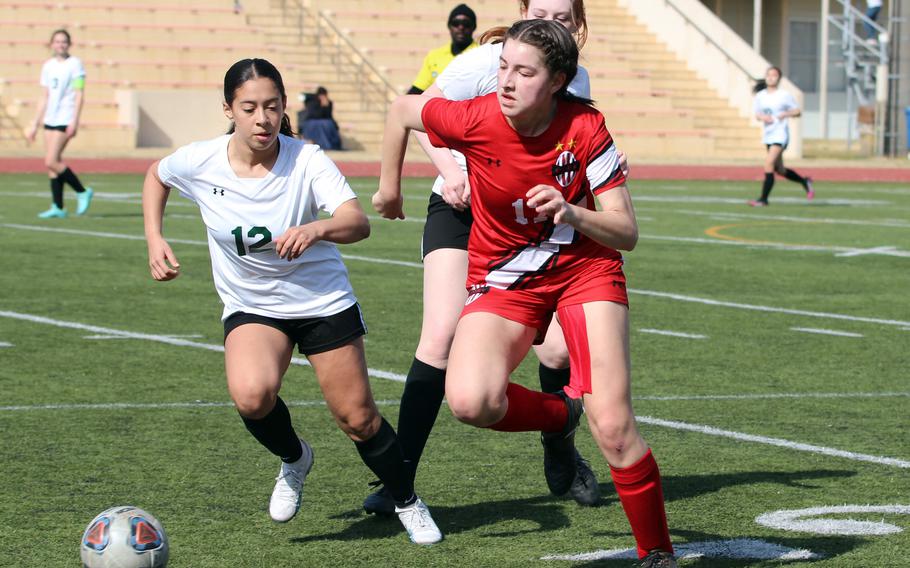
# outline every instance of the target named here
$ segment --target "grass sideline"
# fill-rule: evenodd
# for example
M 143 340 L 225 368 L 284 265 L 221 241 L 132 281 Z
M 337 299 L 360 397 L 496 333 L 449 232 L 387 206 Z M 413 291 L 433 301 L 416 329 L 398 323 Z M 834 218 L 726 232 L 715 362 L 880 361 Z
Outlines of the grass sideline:
M 287 525 L 272 524 L 265 509 L 278 463 L 253 442 L 230 406 L 195 403 L 227 403 L 221 353 L 220 305 L 212 285 L 204 231 L 194 205 L 173 194 L 165 229 L 182 264 L 182 276 L 169 284 L 154 283 L 148 275 L 136 176 L 85 176 L 98 193 L 88 217 L 46 221 L 34 218 L 50 201 L 45 176 L 4 174 L 0 179 L 0 286 L 0 382 L 2 386 L 0 470 L 0 566 L 49 567 L 77 565 L 79 537 L 88 520 L 110 505 L 133 504 L 156 514 L 168 531 L 173 568 L 329 566 L 628 566 L 631 560 L 542 560 L 543 557 L 632 548 L 634 544 L 607 473 L 585 426 L 577 439 L 604 486 L 603 505 L 589 509 L 546 495 L 537 436 L 479 431 L 458 423 L 443 409 L 419 472 L 418 487 L 447 538 L 429 549 L 411 545 L 397 521 L 366 517 L 359 509 L 372 477 L 332 422 L 308 367 L 292 366 L 283 389 L 299 432 L 313 444 L 317 456 L 299 517 Z M 907 531 L 886 535 L 822 535 L 762 526 L 755 518 L 777 510 L 846 505 L 910 505 L 910 468 L 849 458 L 861 454 L 910 461 L 908 381 L 910 326 L 910 188 L 892 184 L 819 184 L 817 201 L 807 205 L 795 185 L 779 181 L 768 209 L 752 210 L 744 205 L 759 190 L 756 183 L 632 181 L 642 238 L 627 260 L 632 309 L 633 388 L 642 430 L 661 464 L 672 534 L 677 544 L 749 539 L 821 555 L 812 567 L 903 566 L 910 541 Z M 367 353 L 370 368 L 404 375 L 419 334 L 421 288 L 418 250 L 429 182 L 414 178 L 405 183 L 407 222 L 373 221 L 373 235 L 364 242 L 342 248 L 353 283 L 368 322 Z M 661 420 L 848 452 L 846 457 L 660 425 Z M 402 383 L 374 377 L 374 394 L 394 426 Z M 683 566 L 714 567 L 779 566 L 783 560 L 707 558 L 683 560 Z M 886 522 L 908 529 L 910 518 L 898 513 L 827 514 L 826 519 Z M 376 179 L 350 180 L 366 208 Z M 515 375 L 522 384 L 535 385 L 534 363 L 526 360 Z M 170 337 L 191 346 L 123 336 L 123 332 Z M 100 329 L 60 327 L 66 322 Z

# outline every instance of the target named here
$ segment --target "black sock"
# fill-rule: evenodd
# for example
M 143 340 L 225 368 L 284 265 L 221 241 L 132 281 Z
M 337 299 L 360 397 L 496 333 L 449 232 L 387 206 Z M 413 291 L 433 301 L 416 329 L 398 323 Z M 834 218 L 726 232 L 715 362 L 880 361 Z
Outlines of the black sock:
M 380 428 L 373 437 L 365 441 L 354 443 L 363 461 L 389 491 L 396 502 L 399 506 L 411 504 L 415 498 L 413 482 L 408 474 L 402 455 L 401 447 L 394 430 L 386 420 L 382 417 Z
M 556 393 L 560 391 L 569 384 L 570 378 L 570 368 L 560 369 L 549 368 L 540 362 L 538 371 L 541 389 L 543 393 Z
M 765 173 L 762 189 L 762 193 L 760 201 L 767 202 L 770 193 L 773 187 L 774 183 L 774 172 L 770 173 Z
M 302 457 L 302 446 L 293 428 L 289 411 L 282 399 L 278 396 L 275 406 L 269 414 L 260 419 L 252 419 L 240 415 L 246 427 L 256 440 L 285 463 L 293 463 Z
M 63 209 L 63 183 L 59 176 L 54 178 L 50 178 L 50 188 L 51 190 L 53 203 L 59 208 Z
M 85 191 L 85 187 L 82 184 L 78 178 L 68 166 L 60 175 L 59 173 L 59 178 L 65 183 L 70 185 L 77 193 L 82 193 Z
M 805 190 L 808 191 L 808 187 L 806 179 L 798 174 L 798 173 L 791 169 L 787 168 L 784 175 L 788 180 L 796 182 L 802 185 Z
M 415 358 L 410 368 L 401 400 L 398 423 L 398 437 L 404 458 L 408 466 L 413 481 L 419 461 L 437 417 L 445 392 L 445 369 L 438 369 Z

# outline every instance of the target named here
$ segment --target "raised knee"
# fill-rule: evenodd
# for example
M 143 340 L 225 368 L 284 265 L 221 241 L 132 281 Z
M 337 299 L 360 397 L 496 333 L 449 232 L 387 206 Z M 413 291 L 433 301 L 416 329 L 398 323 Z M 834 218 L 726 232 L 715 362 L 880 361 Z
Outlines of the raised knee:
M 377 434 L 379 427 L 380 421 L 375 413 L 364 411 L 356 411 L 336 416 L 336 420 L 339 426 L 346 435 L 353 440 L 360 442 L 368 440 Z
M 600 447 L 609 452 L 618 454 L 622 454 L 628 445 L 632 436 L 635 432 L 634 420 L 618 420 L 613 416 L 607 417 L 589 418 L 593 433 Z
M 275 396 L 265 391 L 257 391 L 250 390 L 240 393 L 232 393 L 232 397 L 236 408 L 239 414 L 247 418 L 256 419 L 260 419 L 269 414 L 274 407 L 276 399 Z

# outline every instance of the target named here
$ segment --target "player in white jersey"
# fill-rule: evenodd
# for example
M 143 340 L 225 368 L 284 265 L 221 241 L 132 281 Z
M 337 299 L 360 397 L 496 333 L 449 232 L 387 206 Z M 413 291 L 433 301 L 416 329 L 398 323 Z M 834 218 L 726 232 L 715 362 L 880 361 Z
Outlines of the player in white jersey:
M 52 203 L 49 209 L 39 214 L 39 218 L 64 218 L 67 214 L 63 204 L 63 184 L 69 184 L 77 193 L 76 215 L 85 215 L 91 202 L 93 190 L 84 186 L 76 175 L 63 161 L 62 154 L 68 142 L 77 134 L 81 112 L 84 102 L 85 70 L 80 59 L 70 54 L 71 36 L 66 30 L 60 29 L 53 32 L 50 45 L 54 55 L 42 67 L 40 83 L 44 90 L 38 102 L 36 116 L 33 122 L 26 130 L 26 140 L 30 143 L 35 141 L 39 127 L 42 123 L 45 133 L 45 162 L 50 180 Z
M 440 172 L 430 196 L 422 247 L 424 267 L 423 318 L 420 340 L 407 379 L 399 413 L 398 431 L 405 457 L 415 472 L 444 396 L 444 385 L 449 353 L 459 316 L 467 298 L 465 287 L 468 261 L 467 242 L 472 222 L 464 156 L 457 152 L 431 146 L 424 133 L 414 133 Z M 496 92 L 502 42 L 488 40 L 502 37 L 507 28 L 494 28 L 483 35 L 480 46 L 455 58 L 423 96 L 463 100 Z M 568 460 L 553 460 L 554 450 L 545 442 L 545 475 L 550 491 L 558 496 L 568 492 L 581 505 L 594 505 L 600 500 L 600 489 L 596 477 L 586 462 L 571 445 Z M 519 0 L 521 19 L 555 20 L 572 32 L 580 49 L 587 37 L 587 25 L 583 0 Z M 554 322 L 543 344 L 534 347 L 540 361 L 539 372 L 542 391 L 558 393 L 569 383 L 569 358 L 561 328 Z M 392 505 L 386 490 L 380 489 L 365 499 L 364 510 L 374 513 L 391 513 Z M 579 67 L 578 74 L 568 88 L 572 94 L 590 99 L 590 84 L 587 71 Z
M 215 286 L 224 305 L 225 359 L 228 390 L 248 431 L 283 462 L 270 501 L 270 515 L 276 522 L 288 522 L 299 509 L 304 480 L 313 464 L 313 449 L 295 433 L 287 407 L 278 394 L 295 345 L 312 365 L 328 407 L 343 431 L 353 440 L 363 462 L 394 492 L 395 510 L 414 543 L 431 544 L 443 538 L 424 503 L 415 495 L 395 431 L 378 412 L 369 387 L 362 337 L 367 330 L 335 243 L 353 243 L 369 236 L 369 222 L 344 177 L 320 148 L 295 139 L 285 112 L 287 100 L 282 78 L 273 64 L 261 59 L 244 59 L 231 66 L 224 80 L 224 113 L 233 123 L 228 135 L 183 147 L 150 167 L 143 188 L 143 207 L 151 273 L 156 280 L 167 281 L 179 276 L 179 263 L 162 234 L 162 219 L 170 187 L 197 203 L 207 230 Z M 319 220 L 318 211 L 325 211 L 331 217 Z
M 789 144 L 789 119 L 799 117 L 801 112 L 795 99 L 790 93 L 778 88 L 783 73 L 776 67 L 772 67 L 767 70 L 764 80 L 759 81 L 754 89 L 755 93 L 753 111 L 755 116 L 763 125 L 763 141 L 767 150 L 764 166 L 764 178 L 761 197 L 748 203 L 754 207 L 763 207 L 768 205 L 768 198 L 773 187 L 776 173 L 803 186 L 807 199 L 812 200 L 815 194 L 811 178 L 802 176 L 793 170 L 785 167 L 783 163 L 783 152 Z

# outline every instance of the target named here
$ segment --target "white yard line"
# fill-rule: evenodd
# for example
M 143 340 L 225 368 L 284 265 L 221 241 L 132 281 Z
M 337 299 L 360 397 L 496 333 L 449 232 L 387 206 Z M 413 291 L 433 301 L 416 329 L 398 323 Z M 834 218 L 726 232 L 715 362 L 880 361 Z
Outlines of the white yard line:
M 861 398 L 879 398 L 910 397 L 910 392 L 858 392 L 856 393 L 766 393 L 718 395 L 653 395 L 633 396 L 633 400 L 644 401 L 704 401 L 737 400 L 784 399 L 838 399 Z
M 679 430 L 683 430 L 765 444 L 797 450 L 904 468 L 910 468 L 910 462 L 893 458 L 879 457 L 819 446 L 810 445 L 774 438 L 753 435 L 719 429 L 708 426 L 696 425 L 644 416 L 636 418 L 641 423 L 656 425 Z M 122 336 L 140 340 L 158 342 L 176 346 L 189 347 L 219 352 L 224 352 L 224 346 L 190 341 L 162 335 L 137 333 L 72 322 L 63 321 L 45 317 L 0 310 L 1 317 L 71 329 L 75 329 L 100 334 Z M 407 377 L 396 373 L 368 368 L 369 376 L 403 382 Z M 291 363 L 307 366 L 308 362 L 303 358 L 293 357 Z M 0 409 L 31 408 L 35 407 L 0 407 Z M 204 403 L 216 405 L 220 403 Z
M 212 351 L 223 352 L 225 346 L 191 341 L 170 336 L 162 335 L 131 332 L 97 326 L 65 321 L 39 316 L 8 311 L 0 311 L 0 317 L 8 318 L 65 328 L 87 331 L 97 334 L 124 337 L 128 338 L 162 343 L 184 347 L 192 347 Z M 368 369 L 369 376 L 402 382 L 406 381 L 406 376 L 376 369 Z M 310 366 L 305 358 L 292 357 L 291 362 L 297 365 Z
M 672 196 L 646 195 L 636 194 L 633 198 L 633 202 L 686 203 L 730 204 L 746 206 L 748 198 L 728 198 L 702 195 Z M 813 204 L 822 205 L 880 206 L 887 206 L 893 204 L 889 201 L 848 198 L 826 198 L 813 200 Z M 799 204 L 806 204 L 806 198 L 784 197 L 775 197 L 774 203 Z
M 207 408 L 234 408 L 234 402 L 216 402 L 194 401 L 192 402 L 151 403 L 85 403 L 55 404 L 20 405 L 0 406 L 0 411 L 9 411 L 14 412 L 44 410 L 131 410 Z M 297 401 L 285 400 L 286 405 L 290 407 L 320 407 L 326 404 L 324 400 L 309 400 Z M 375 400 L 376 404 L 380 406 L 400 406 L 400 400 Z
M 793 450 L 843 458 L 855 461 L 866 462 L 896 467 L 905 469 L 910 468 L 910 461 L 847 451 L 838 449 L 795 442 L 783 439 L 749 434 L 721 429 L 705 425 L 692 424 L 676 421 L 665 420 L 648 416 L 637 416 L 636 420 L 641 423 L 665 427 L 677 430 L 687 431 L 716 436 L 786 448 Z
M 12 343 L 4 342 L 0 342 L 0 348 L 13 347 L 13 345 Z
M 649 290 L 629 289 L 630 293 L 717 306 L 774 313 L 781 313 L 819 318 L 824 318 L 905 327 L 910 327 L 910 321 L 889 320 L 877 318 L 863 317 L 823 312 L 816 312 L 759 305 L 744 304 Z M 18 224 L 0 223 L 0 227 L 4 227 L 40 231 L 129 240 L 144 241 L 144 236 L 113 233 L 96 232 Z M 355 255 L 341 255 L 345 258 L 383 264 L 403 266 L 413 268 L 423 268 L 421 263 L 384 259 Z M 181 239 L 168 239 L 169 242 L 199 246 L 208 246 L 205 241 Z
M 901 327 L 910 327 L 910 321 L 906 321 L 848 315 L 842 314 L 801 310 L 723 301 L 671 293 L 647 290 L 629 289 L 630 293 L 679 301 L 698 303 L 706 305 L 772 313 L 777 313 L 817 318 L 858 322 Z
M 778 215 L 763 215 L 751 213 L 742 213 L 694 210 L 665 210 L 668 213 L 710 217 L 717 216 L 734 219 L 742 219 L 766 221 L 770 220 L 781 221 L 790 221 L 800 223 L 813 223 L 837 225 L 848 225 L 881 227 L 910 229 L 910 222 L 897 219 L 887 219 L 875 221 L 848 219 L 807 217 Z
M 139 241 L 145 241 L 145 236 L 114 233 L 87 231 L 81 230 L 6 223 L 1 223 L 0 227 L 47 232 L 78 235 L 95 237 Z M 422 263 L 375 258 L 357 255 L 341 254 L 343 259 L 416 268 L 422 268 Z M 168 243 L 183 244 L 197 246 L 208 246 L 207 241 L 185 239 L 167 238 Z
M 217 402 L 193 401 L 188 402 L 154 403 L 62 403 L 0 406 L 0 411 L 80 410 L 155 409 L 208 408 L 233 407 L 233 402 Z M 710 401 L 733 400 L 784 399 L 843 398 L 875 398 L 910 397 L 910 392 L 885 393 L 794 393 L 731 395 L 633 396 L 634 401 Z M 288 406 L 307 407 L 320 406 L 326 404 L 321 400 L 311 400 L 309 401 L 285 401 Z M 400 400 L 381 400 L 376 403 L 383 406 L 400 406 Z
M 856 333 L 839 331 L 827 329 L 796 327 L 791 327 L 790 330 L 815 334 L 820 334 L 834 336 L 854 338 L 861 338 L 865 335 Z
M 674 551 L 677 559 L 688 559 L 699 560 L 710 558 L 792 561 L 797 560 L 811 560 L 820 558 L 820 555 L 806 549 L 795 549 L 762 540 L 741 538 L 735 539 L 674 544 Z M 552 561 L 591 562 L 602 560 L 638 560 L 637 550 L 633 548 L 601 550 L 585 553 L 541 556 L 541 560 Z
M 706 339 L 708 336 L 697 334 L 691 334 L 687 333 L 664 330 L 646 328 L 642 328 L 637 330 L 642 333 L 684 338 L 695 339 Z
M 814 245 L 796 245 L 780 243 L 741 241 L 696 237 L 661 236 L 657 235 L 641 234 L 640 239 L 699 244 L 746 247 L 746 248 L 779 250 L 790 252 L 831 252 L 840 257 L 848 256 L 877 255 L 910 258 L 910 251 L 900 250 L 893 246 L 883 246 L 867 248 Z

